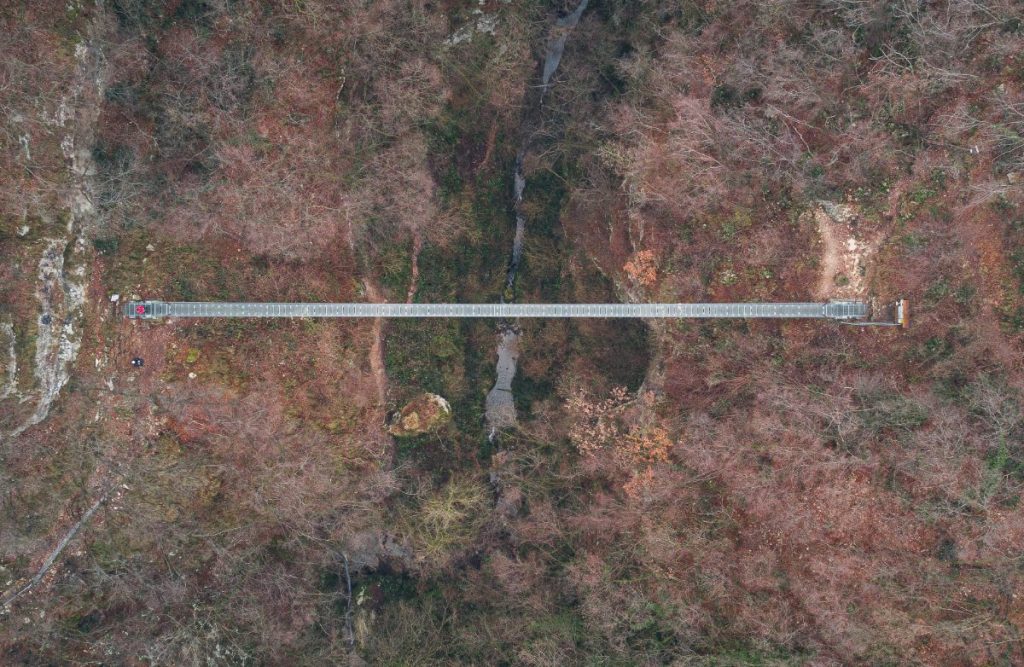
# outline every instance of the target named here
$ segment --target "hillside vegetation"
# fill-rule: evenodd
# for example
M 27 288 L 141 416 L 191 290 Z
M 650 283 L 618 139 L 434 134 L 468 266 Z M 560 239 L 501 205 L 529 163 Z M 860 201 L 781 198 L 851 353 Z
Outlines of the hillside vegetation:
M 0 8 L 0 601 L 0 664 L 307 665 L 1011 665 L 1024 663 L 1024 355 L 1024 10 L 1014 0 L 707 0 L 592 0 L 571 34 L 550 89 L 538 89 L 545 46 L 575 3 L 491 0 L 168 0 L 35 1 Z M 913 304 L 909 329 L 863 329 L 822 321 L 523 321 L 514 391 L 520 427 L 489 441 L 482 411 L 494 379 L 495 322 L 467 320 L 124 321 L 111 295 L 172 300 L 466 302 L 805 301 L 838 297 Z M 512 172 L 524 144 L 526 237 L 518 281 L 503 295 L 514 226 Z M 426 393 L 443 396 L 452 413 L 427 430 L 388 428 Z M 65 533 L 102 500 L 44 577 L 22 594 Z

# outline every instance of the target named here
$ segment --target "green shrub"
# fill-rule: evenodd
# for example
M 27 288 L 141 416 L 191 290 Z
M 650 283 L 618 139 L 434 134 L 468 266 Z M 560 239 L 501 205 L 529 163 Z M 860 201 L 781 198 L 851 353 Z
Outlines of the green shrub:
M 93 239 L 93 247 L 102 255 L 109 256 L 115 254 L 119 246 L 119 239 L 115 237 L 108 238 Z
M 454 478 L 419 504 L 406 518 L 406 528 L 416 548 L 417 554 L 436 563 L 444 560 L 456 550 L 467 547 L 474 539 L 487 516 L 486 512 L 489 496 L 487 489 L 482 483 L 468 478 Z

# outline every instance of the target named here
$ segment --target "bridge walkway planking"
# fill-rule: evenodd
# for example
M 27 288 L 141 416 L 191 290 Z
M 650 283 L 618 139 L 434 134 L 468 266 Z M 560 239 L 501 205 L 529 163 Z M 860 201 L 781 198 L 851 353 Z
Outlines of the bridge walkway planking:
M 647 319 L 670 318 L 682 319 L 711 318 L 756 318 L 862 320 L 868 317 L 870 309 L 867 303 L 856 301 L 837 301 L 822 303 L 748 303 L 536 304 L 435 304 L 369 303 L 296 303 L 131 301 L 124 305 L 125 317 L 142 319 L 177 318 L 405 318 L 633 318 Z

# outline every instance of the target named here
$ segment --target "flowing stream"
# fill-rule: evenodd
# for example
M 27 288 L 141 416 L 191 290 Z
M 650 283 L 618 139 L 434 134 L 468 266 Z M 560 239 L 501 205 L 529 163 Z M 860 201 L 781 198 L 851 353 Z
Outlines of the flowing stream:
M 581 0 L 573 12 L 556 20 L 555 27 L 547 45 L 542 71 L 540 93 L 526 110 L 522 143 L 515 162 L 513 178 L 513 205 L 515 216 L 515 231 L 502 299 L 511 294 L 522 259 L 523 245 L 526 229 L 526 219 L 521 207 L 526 183 L 523 172 L 525 159 L 530 147 L 535 129 L 543 117 L 543 103 L 545 95 L 551 84 L 551 79 L 559 66 L 569 34 L 579 21 L 590 0 Z M 493 441 L 501 429 L 516 426 L 517 420 L 512 389 L 512 382 L 515 375 L 519 353 L 520 330 L 514 322 L 502 322 L 498 329 L 496 381 L 486 398 L 485 411 L 489 440 Z

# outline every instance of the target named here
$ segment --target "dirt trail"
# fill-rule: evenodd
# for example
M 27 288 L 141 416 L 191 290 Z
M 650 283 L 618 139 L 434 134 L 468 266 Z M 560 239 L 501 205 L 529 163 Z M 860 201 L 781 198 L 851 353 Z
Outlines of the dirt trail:
M 855 227 L 859 212 L 854 206 L 821 201 L 813 212 L 821 244 L 820 274 L 814 293 L 815 298 L 822 300 L 865 298 L 867 293 L 867 282 L 866 275 L 869 261 L 879 246 L 879 238 L 860 238 Z
M 369 357 L 370 368 L 376 384 L 378 401 L 378 406 L 382 407 L 386 404 L 387 390 L 387 379 L 384 360 L 383 331 L 383 318 L 374 318 L 372 333 L 373 340 L 371 346 Z M 368 299 L 372 302 L 381 304 L 384 300 L 372 279 L 365 278 L 364 283 Z
M 418 228 L 413 233 L 413 245 L 411 257 L 411 275 L 405 303 L 412 304 L 418 287 L 419 270 L 418 265 L 418 258 L 423 246 L 423 238 Z
M 1003 246 L 1003 232 L 999 221 L 990 215 L 969 205 L 960 209 L 956 214 L 958 232 L 966 249 L 967 260 L 963 266 L 964 274 L 975 276 L 974 281 L 978 286 L 982 316 L 974 318 L 974 325 L 978 330 L 981 338 L 989 343 L 988 349 L 994 360 L 1004 369 L 1011 372 L 1019 381 L 1024 371 L 1024 360 L 999 325 L 1001 317 L 997 310 L 1002 299 L 1005 286 L 1014 284 L 1007 261 L 1010 249 Z

